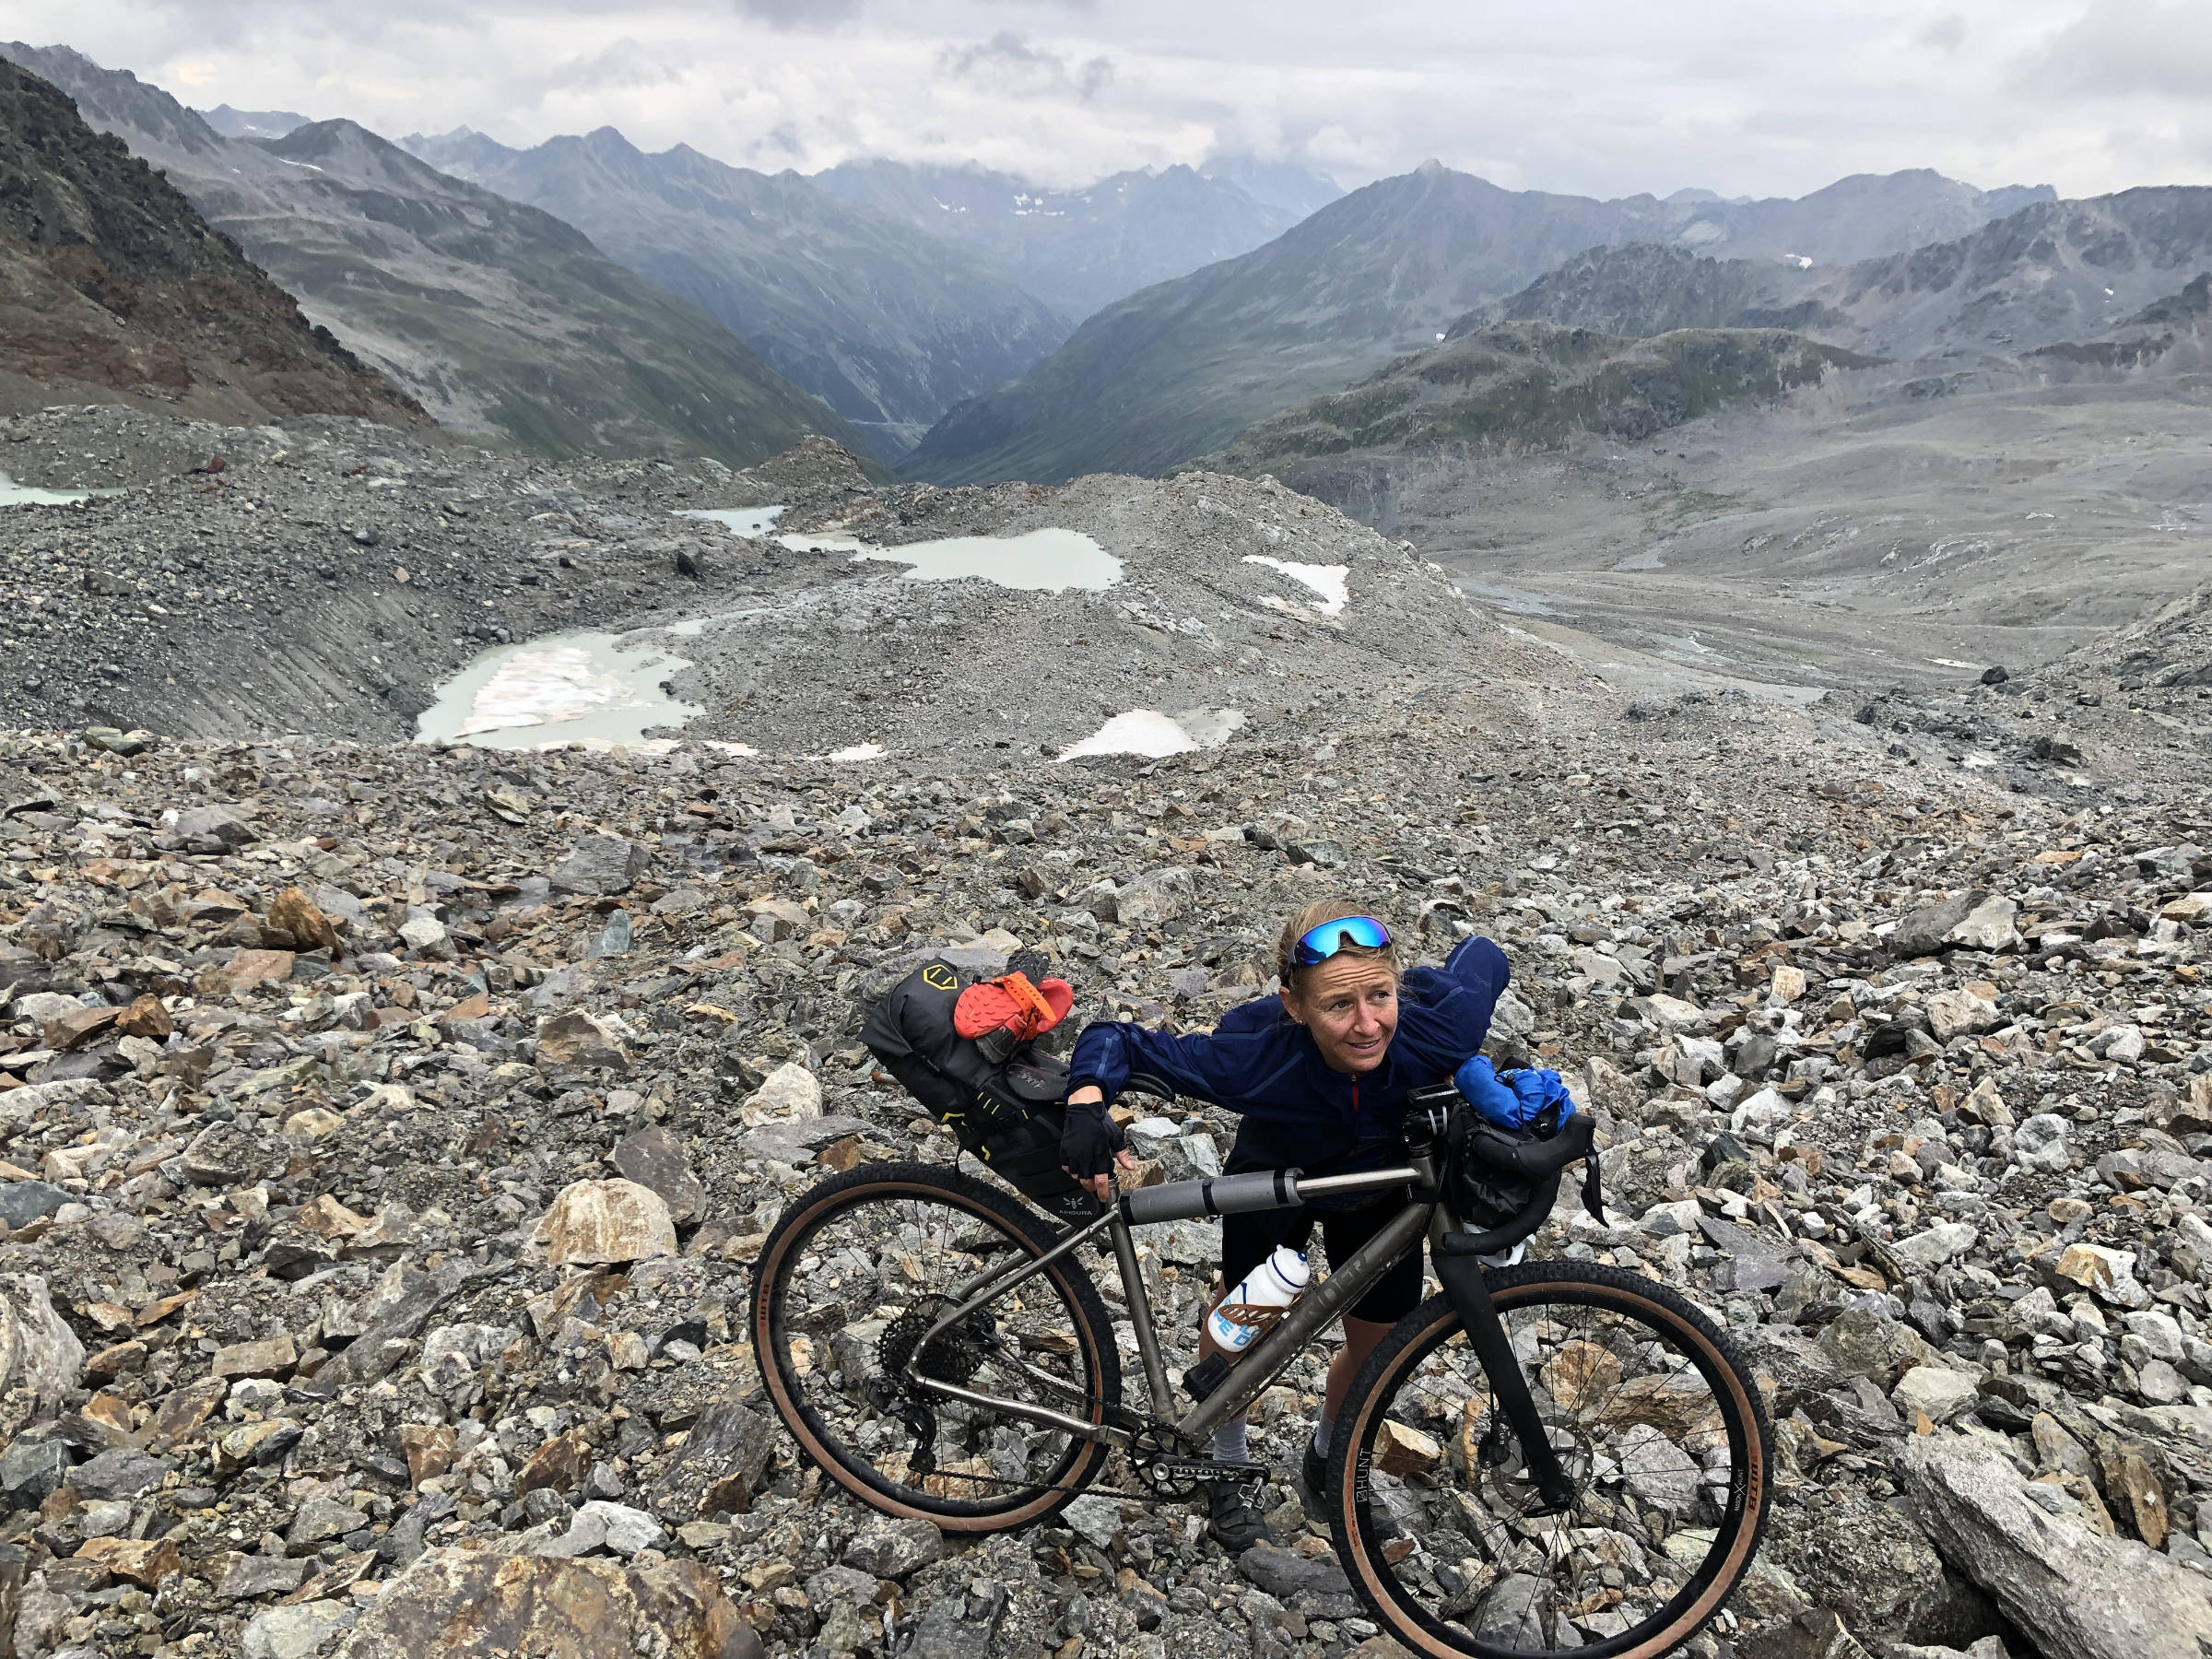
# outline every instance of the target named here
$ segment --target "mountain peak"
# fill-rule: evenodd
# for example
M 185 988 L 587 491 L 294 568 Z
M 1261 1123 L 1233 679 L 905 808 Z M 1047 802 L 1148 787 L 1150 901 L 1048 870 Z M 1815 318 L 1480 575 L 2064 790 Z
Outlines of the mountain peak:
M 1423 160 L 1412 171 L 1417 176 L 1430 177 L 1440 175 L 1448 171 L 1439 159 L 1431 157 Z

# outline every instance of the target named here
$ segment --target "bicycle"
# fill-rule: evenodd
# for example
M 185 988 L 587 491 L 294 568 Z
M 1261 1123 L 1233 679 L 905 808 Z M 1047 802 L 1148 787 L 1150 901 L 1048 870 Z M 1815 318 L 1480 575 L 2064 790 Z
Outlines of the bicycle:
M 1347 1577 L 1377 1622 L 1416 1654 L 1574 1653 L 1580 1659 L 1640 1659 L 1671 1651 L 1717 1614 L 1749 1566 L 1770 1508 L 1768 1419 L 1749 1371 L 1712 1321 L 1677 1292 L 1627 1270 L 1569 1260 L 1485 1265 L 1535 1232 L 1549 1213 L 1566 1164 L 1594 1155 L 1587 1112 L 1546 1143 L 1492 1139 L 1491 1157 L 1537 1188 L 1527 1208 L 1498 1227 L 1473 1232 L 1449 1208 L 1452 1148 L 1482 1130 L 1447 1082 L 1412 1097 L 1406 1164 L 1368 1173 L 1305 1178 L 1294 1170 L 1211 1177 L 1121 1192 L 1096 1219 L 1058 1230 L 1007 1194 L 955 1170 L 910 1162 L 864 1166 L 827 1180 L 787 1206 L 759 1258 L 749 1322 L 771 1404 L 807 1456 L 849 1493 L 881 1512 L 972 1535 L 1041 1524 L 1089 1487 L 1119 1451 L 1147 1500 L 1187 1500 L 1211 1480 L 1257 1478 L 1266 1467 L 1203 1455 L 1214 1427 L 1245 1407 L 1403 1253 L 1428 1242 L 1442 1289 L 1394 1326 L 1360 1371 L 1339 1413 L 1321 1497 Z M 1182 1380 L 1196 1400 L 1177 1417 L 1132 1229 L 1402 1187 L 1407 1204 L 1369 1243 L 1312 1287 L 1233 1368 L 1194 1368 Z M 1151 1411 L 1124 1406 L 1114 1326 L 1079 1251 L 1110 1247 Z

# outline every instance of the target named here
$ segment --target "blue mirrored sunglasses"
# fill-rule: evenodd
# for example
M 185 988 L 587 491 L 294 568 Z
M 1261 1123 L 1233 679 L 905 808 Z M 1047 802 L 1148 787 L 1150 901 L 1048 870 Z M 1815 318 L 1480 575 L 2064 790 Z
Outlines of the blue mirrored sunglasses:
M 1362 915 L 1334 919 L 1320 924 L 1304 934 L 1298 941 L 1292 953 L 1297 966 L 1312 966 L 1329 959 L 1347 946 L 1377 950 L 1391 945 L 1391 935 L 1382 923 L 1374 917 Z

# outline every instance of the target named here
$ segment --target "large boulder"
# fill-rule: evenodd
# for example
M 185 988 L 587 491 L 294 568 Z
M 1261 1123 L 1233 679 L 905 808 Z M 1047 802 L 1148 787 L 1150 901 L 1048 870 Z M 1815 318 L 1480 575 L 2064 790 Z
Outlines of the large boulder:
M 554 1265 L 625 1264 L 678 1253 L 675 1227 L 667 1204 L 651 1189 L 627 1179 L 574 1182 L 559 1193 L 534 1232 L 531 1244 Z
M 2052 1513 L 2028 1499 L 2023 1477 L 1997 1447 L 1983 1440 L 1947 1435 L 1908 1436 L 1899 1455 L 1900 1480 L 1909 1501 L 1947 1561 L 1989 1594 L 2013 1624 L 2033 1635 L 2045 1659 L 2161 1659 L 2212 1651 L 2212 1583 L 2133 1540 L 2105 1535 L 2082 1519 Z
M 665 1659 L 759 1659 L 764 1649 L 708 1570 L 686 1558 L 635 1570 L 613 1559 L 512 1555 L 448 1547 L 429 1550 L 382 1589 L 338 1652 L 339 1659 L 486 1659 L 524 1653 L 570 1659 L 603 1654 L 654 1653 Z
M 0 1392 L 25 1388 L 45 1401 L 56 1401 L 76 1387 L 85 1359 L 84 1346 L 53 1308 L 46 1280 L 35 1275 L 0 1275 Z
M 612 895 L 627 891 L 651 865 L 651 849 L 640 842 L 597 834 L 587 834 L 580 839 L 569 855 L 547 875 L 552 892 L 590 896 Z

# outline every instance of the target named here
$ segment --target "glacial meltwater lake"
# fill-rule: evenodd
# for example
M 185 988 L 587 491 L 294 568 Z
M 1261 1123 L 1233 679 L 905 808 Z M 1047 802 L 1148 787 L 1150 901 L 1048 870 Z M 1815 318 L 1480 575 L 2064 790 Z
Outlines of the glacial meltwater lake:
M 418 742 L 463 741 L 483 747 L 526 748 L 557 742 L 635 744 L 650 727 L 680 725 L 705 711 L 677 699 L 664 688 L 670 677 L 691 665 L 637 636 L 574 630 L 487 651 L 439 689 L 436 702 L 418 719 Z
M 919 581 L 982 580 L 1003 587 L 1030 591 L 1103 590 L 1120 580 L 1123 565 L 1088 535 L 1062 528 L 1045 528 L 1010 536 L 960 536 L 888 547 L 873 546 L 849 535 L 777 535 L 774 540 L 793 552 L 848 552 L 855 559 L 909 565 L 904 577 Z M 685 510 L 677 514 L 713 522 L 743 537 L 766 536 L 785 508 Z
M 7 474 L 0 473 L 0 507 L 37 505 L 66 505 L 88 499 L 90 492 L 83 490 L 54 490 L 16 483 Z
M 691 661 L 673 654 L 651 637 L 695 638 L 711 623 L 771 610 L 758 605 L 747 609 L 709 613 L 621 635 L 592 631 L 565 632 L 490 649 L 439 688 L 436 700 L 418 720 L 418 742 L 459 741 L 490 747 L 528 748 L 554 743 L 637 744 L 653 726 L 678 727 L 706 711 L 677 700 L 665 686 Z M 793 551 L 850 553 L 855 559 L 886 560 L 910 567 L 900 575 L 914 581 L 978 580 L 1025 591 L 1102 590 L 1121 579 L 1121 562 L 1086 535 L 1064 529 L 1042 529 L 1010 537 L 955 537 L 890 547 L 875 547 L 848 535 L 782 535 L 774 539 Z M 747 538 L 769 535 L 784 508 L 688 510 L 677 515 L 706 520 Z M 1202 743 L 1162 716 L 1153 715 L 1134 736 L 1146 752 L 1177 752 Z M 870 742 L 830 752 L 832 761 L 865 761 L 884 753 Z M 1091 742 L 1129 741 L 1130 734 L 1115 733 Z

